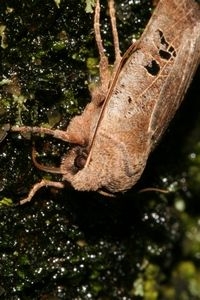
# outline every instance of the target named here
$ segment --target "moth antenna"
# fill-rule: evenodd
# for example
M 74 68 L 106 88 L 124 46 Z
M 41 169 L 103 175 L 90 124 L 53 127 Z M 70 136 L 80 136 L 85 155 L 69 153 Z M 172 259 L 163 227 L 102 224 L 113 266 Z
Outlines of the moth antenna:
M 117 28 L 116 17 L 116 12 L 115 7 L 114 0 L 109 0 L 108 3 L 109 8 L 109 12 L 111 23 L 113 39 L 114 44 L 115 58 L 115 68 L 117 68 L 121 60 L 120 48 L 119 45 L 119 40 Z
M 171 192 L 169 191 L 164 189 L 156 188 L 146 188 L 139 190 L 139 193 L 148 192 L 157 192 L 167 194 Z
M 43 179 L 40 182 L 35 184 L 30 191 L 27 198 L 24 199 L 20 201 L 20 205 L 22 205 L 26 203 L 31 201 L 33 197 L 36 193 L 37 191 L 43 187 L 53 187 L 58 188 L 60 189 L 65 187 L 65 185 L 63 183 L 59 182 L 51 181 Z
M 94 17 L 94 28 L 95 38 L 99 54 L 100 58 L 99 67 L 100 77 L 102 88 L 102 90 L 106 90 L 108 89 L 110 77 L 109 64 L 107 56 L 105 54 L 104 48 L 101 35 L 100 28 L 100 1 L 98 0 L 96 2 Z
M 38 168 L 40 170 L 51 173 L 58 174 L 62 174 L 61 169 L 56 167 L 45 166 L 45 165 L 38 163 L 38 160 L 37 162 L 36 157 L 37 153 L 34 145 L 33 144 L 32 151 L 32 159 L 33 163 L 37 169 Z

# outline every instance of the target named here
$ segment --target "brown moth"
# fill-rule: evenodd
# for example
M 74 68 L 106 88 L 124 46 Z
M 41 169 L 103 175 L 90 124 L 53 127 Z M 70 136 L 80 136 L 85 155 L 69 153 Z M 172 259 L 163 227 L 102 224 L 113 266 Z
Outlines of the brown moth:
M 160 0 L 153 14 L 140 39 L 129 48 L 122 58 L 120 56 L 114 7 L 114 0 L 108 0 L 109 10 L 113 32 L 116 60 L 113 73 L 110 77 L 107 57 L 105 56 L 101 38 L 99 21 L 100 9 L 99 0 L 97 0 L 95 9 L 94 26 L 96 40 L 100 55 L 100 86 L 92 94 L 92 99 L 81 115 L 73 118 L 66 131 L 35 127 L 11 127 L 11 131 L 39 133 L 50 134 L 57 138 L 74 144 L 73 148 L 64 156 L 60 167 L 54 170 L 38 164 L 33 156 L 36 166 L 43 170 L 62 174 L 63 182 L 56 182 L 44 180 L 34 185 L 27 198 L 21 201 L 21 203 L 29 202 L 37 190 L 44 186 L 64 187 L 64 182 L 68 182 L 78 191 L 93 191 L 114 193 L 127 191 L 138 181 L 145 167 L 149 155 L 160 139 L 170 121 L 179 107 L 200 61 L 200 6 L 193 0 Z

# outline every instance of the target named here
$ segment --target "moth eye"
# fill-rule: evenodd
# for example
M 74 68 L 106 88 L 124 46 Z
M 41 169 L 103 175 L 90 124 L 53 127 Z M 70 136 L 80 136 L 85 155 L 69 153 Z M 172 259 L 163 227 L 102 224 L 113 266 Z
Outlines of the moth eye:
M 80 155 L 79 155 L 75 158 L 74 162 L 74 166 L 78 169 L 79 169 L 79 170 L 83 168 L 86 162 L 87 157 L 85 156 L 87 155 L 82 154 Z

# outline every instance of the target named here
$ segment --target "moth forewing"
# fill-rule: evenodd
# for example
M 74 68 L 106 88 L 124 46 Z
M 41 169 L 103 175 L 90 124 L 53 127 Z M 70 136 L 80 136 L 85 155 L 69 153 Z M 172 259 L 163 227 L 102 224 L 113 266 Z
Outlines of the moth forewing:
M 173 67 L 160 92 L 157 103 L 152 114 L 149 129 L 152 133 L 152 149 L 154 148 L 165 130 L 168 124 L 173 117 L 175 113 L 179 107 L 190 84 L 192 80 L 194 74 L 200 62 L 200 21 L 197 25 L 192 28 L 187 30 L 183 36 L 176 59 L 174 63 Z

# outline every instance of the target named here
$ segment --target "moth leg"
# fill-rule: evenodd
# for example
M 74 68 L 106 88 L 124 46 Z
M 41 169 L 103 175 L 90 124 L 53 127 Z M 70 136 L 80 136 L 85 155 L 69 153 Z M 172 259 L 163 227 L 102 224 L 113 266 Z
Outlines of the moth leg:
M 109 84 L 111 75 L 109 69 L 109 64 L 107 56 L 105 54 L 104 48 L 101 35 L 100 28 L 100 1 L 98 0 L 96 2 L 94 18 L 94 30 L 96 43 L 97 45 L 100 58 L 99 66 L 100 78 L 101 84 L 101 88 L 102 92 L 108 91 Z
M 60 188 L 64 188 L 64 184 L 60 182 L 56 182 L 43 179 L 43 180 L 39 181 L 41 182 L 35 184 L 30 191 L 27 197 L 27 198 L 24 199 L 20 201 L 20 205 L 22 205 L 26 203 L 31 201 L 33 197 L 36 193 L 37 191 L 43 187 L 51 187 Z
M 66 130 L 67 131 L 55 129 L 51 129 L 42 127 L 32 126 L 34 127 L 28 126 L 11 126 L 9 130 L 9 131 L 14 132 L 18 132 L 23 134 L 28 133 L 32 133 L 37 134 L 35 133 L 42 134 L 46 134 L 51 135 L 55 138 L 62 140 L 69 143 L 77 144 L 81 145 L 85 143 L 85 141 L 83 137 L 72 132 L 70 133 Z
M 95 38 L 97 45 L 100 58 L 99 66 L 100 80 L 101 84 L 100 87 L 99 87 L 95 89 L 91 92 L 92 96 L 92 101 L 97 104 L 95 106 L 99 106 L 105 101 L 110 86 L 111 78 L 111 73 L 109 68 L 109 64 L 107 56 L 105 54 L 104 48 L 101 35 L 100 26 L 100 1 L 98 0 L 96 2 L 94 18 L 94 28 Z M 114 0 L 108 0 L 109 13 L 110 17 L 113 37 L 115 56 L 114 70 L 112 74 L 112 78 L 114 77 L 115 73 L 116 73 L 121 60 L 120 50 L 119 45 L 119 41 L 116 23 L 116 17 L 115 13 Z
M 112 197 L 112 198 L 116 197 L 116 195 L 109 192 L 108 192 L 101 190 L 97 190 L 98 193 L 104 196 L 108 197 Z
M 121 57 L 119 44 L 119 40 L 117 28 L 116 21 L 116 13 L 115 9 L 114 0 L 108 0 L 109 12 L 111 23 L 113 39 L 114 44 L 115 58 L 115 63 L 114 68 L 116 69 L 118 67 L 121 60 Z

